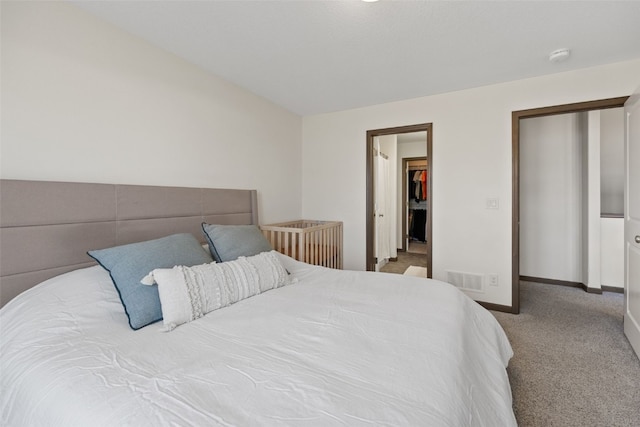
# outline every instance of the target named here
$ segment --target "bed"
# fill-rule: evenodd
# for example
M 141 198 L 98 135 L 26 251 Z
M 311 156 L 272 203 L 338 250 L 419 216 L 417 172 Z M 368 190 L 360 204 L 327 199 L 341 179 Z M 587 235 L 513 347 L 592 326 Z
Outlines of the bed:
M 506 368 L 512 353 L 507 337 L 492 315 L 451 285 L 434 280 L 391 274 L 337 270 L 305 264 L 276 252 L 267 252 L 211 264 L 211 268 L 229 268 L 237 262 L 268 256 L 286 272 L 285 283 L 248 296 L 170 328 L 165 320 L 133 329 L 119 289 L 114 286 L 113 274 L 86 256 L 63 255 L 72 265 L 60 266 L 49 259 L 46 264 L 52 277 L 32 286 L 29 280 L 44 273 L 14 269 L 0 281 L 0 290 L 22 288 L 0 311 L 1 342 L 0 359 L 0 424 L 11 426 L 62 425 L 66 426 L 251 425 L 350 425 L 516 426 Z M 107 232 L 105 241 L 92 241 L 90 249 L 82 238 L 66 239 L 75 252 L 131 244 L 175 233 L 191 233 L 206 247 L 218 244 L 201 236 L 200 222 L 221 223 L 231 226 L 256 226 L 257 216 L 256 192 L 245 190 L 216 190 L 214 195 L 202 196 L 209 191 L 166 187 L 135 187 L 138 217 L 132 221 L 120 203 L 131 203 L 132 187 L 108 186 L 106 193 L 115 205 L 115 217 L 94 221 L 103 225 L 113 220 L 114 237 Z M 48 196 L 58 191 L 54 205 L 83 204 L 82 184 L 1 181 L 3 217 L 6 204 L 24 198 L 26 193 L 9 189 L 44 186 Z M 93 224 L 75 210 L 75 219 L 41 219 L 42 213 L 1 218 L 3 233 L 37 228 L 53 226 L 52 222 Z M 186 203 L 181 190 L 197 195 L 193 207 L 175 214 L 174 197 Z M 0 258 L 11 257 L 20 239 L 14 238 L 9 246 L 3 241 Z M 56 229 L 43 245 L 51 249 L 64 233 Z M 35 189 L 19 209 L 33 210 Z M 153 214 L 141 214 L 142 206 L 152 207 Z M 158 289 L 166 286 L 156 275 Z M 63 194 L 70 184 L 76 190 Z

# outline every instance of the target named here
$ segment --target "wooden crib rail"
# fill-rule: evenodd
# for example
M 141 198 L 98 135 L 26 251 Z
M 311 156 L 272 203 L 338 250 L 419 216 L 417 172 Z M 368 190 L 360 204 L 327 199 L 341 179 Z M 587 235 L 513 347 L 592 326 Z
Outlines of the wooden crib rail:
M 288 222 L 260 226 L 263 233 L 274 249 L 295 259 L 306 263 L 339 269 L 343 269 L 343 256 L 342 252 L 343 240 L 343 223 L 338 221 L 297 220 Z

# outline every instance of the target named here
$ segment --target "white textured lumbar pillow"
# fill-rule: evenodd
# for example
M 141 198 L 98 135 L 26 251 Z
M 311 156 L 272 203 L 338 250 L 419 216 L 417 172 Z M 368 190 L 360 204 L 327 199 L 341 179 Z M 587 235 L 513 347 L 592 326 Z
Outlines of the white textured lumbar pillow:
M 156 269 L 143 278 L 142 283 L 148 285 L 157 284 L 162 308 L 163 322 L 167 330 L 172 330 L 177 326 L 194 320 L 201 317 L 205 314 L 274 288 L 280 287 L 289 283 L 288 273 L 281 263 L 275 251 L 261 253 L 251 257 L 241 257 L 234 261 L 198 265 L 190 267 L 178 266 L 168 269 Z

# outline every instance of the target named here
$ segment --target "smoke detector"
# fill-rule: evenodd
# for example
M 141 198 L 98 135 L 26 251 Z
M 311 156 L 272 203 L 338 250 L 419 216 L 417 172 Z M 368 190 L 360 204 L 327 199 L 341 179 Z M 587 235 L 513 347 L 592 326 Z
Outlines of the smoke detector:
M 561 62 L 567 59 L 570 55 L 570 50 L 565 48 L 561 48 L 563 49 L 558 49 L 550 53 L 549 57 L 549 61 L 555 63 Z

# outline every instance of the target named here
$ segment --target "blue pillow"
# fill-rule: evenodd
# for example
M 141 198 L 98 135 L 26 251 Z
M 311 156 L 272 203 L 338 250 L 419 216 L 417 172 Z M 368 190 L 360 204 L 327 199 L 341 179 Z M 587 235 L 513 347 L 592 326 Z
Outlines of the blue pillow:
M 171 268 L 177 265 L 191 266 L 214 261 L 192 234 L 185 233 L 168 236 L 163 238 L 104 249 L 88 251 L 88 255 L 95 259 L 102 267 L 109 271 L 113 282 L 118 292 L 128 318 L 130 327 L 136 330 L 162 319 L 161 306 L 157 286 L 146 286 L 140 283 L 141 279 L 154 269 L 161 268 Z
M 211 254 L 216 261 L 221 262 L 236 260 L 238 257 L 243 256 L 249 257 L 264 252 L 274 250 L 257 226 L 253 225 L 216 225 L 203 223 L 202 226 L 204 233 L 208 241 Z

